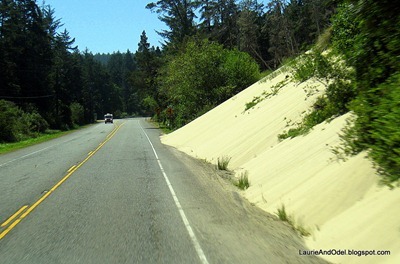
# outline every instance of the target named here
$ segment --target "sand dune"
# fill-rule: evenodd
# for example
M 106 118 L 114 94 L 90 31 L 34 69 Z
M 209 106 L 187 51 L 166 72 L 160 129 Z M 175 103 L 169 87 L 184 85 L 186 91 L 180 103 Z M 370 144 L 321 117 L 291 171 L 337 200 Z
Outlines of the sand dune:
M 350 114 L 339 117 L 330 122 L 318 125 L 307 135 L 279 141 L 277 136 L 300 121 L 319 95 L 323 94 L 325 87 L 313 79 L 300 84 L 292 82 L 289 72 L 282 69 L 277 73 L 255 84 L 184 127 L 161 138 L 164 144 L 171 145 L 188 154 L 215 164 L 218 158 L 224 156 L 232 157 L 228 167 L 239 175 L 243 170 L 248 172 L 251 187 L 241 194 L 257 206 L 273 214 L 283 205 L 296 222 L 313 234 L 305 240 L 309 249 L 320 250 L 338 249 L 343 250 L 391 250 L 391 256 L 322 256 L 328 260 L 337 263 L 400 263 L 400 211 L 398 207 L 400 200 L 400 190 L 377 186 L 379 179 L 365 153 L 349 158 L 346 162 L 338 161 L 331 149 L 339 144 L 339 134 Z M 257 97 L 266 98 L 245 112 L 245 105 Z

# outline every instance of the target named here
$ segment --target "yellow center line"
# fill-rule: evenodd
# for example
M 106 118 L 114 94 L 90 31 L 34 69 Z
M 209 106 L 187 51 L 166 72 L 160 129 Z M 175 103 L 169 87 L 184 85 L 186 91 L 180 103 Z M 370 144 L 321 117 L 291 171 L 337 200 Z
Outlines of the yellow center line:
M 0 227 L 4 227 L 3 228 L 6 226 L 15 218 L 23 211 L 29 206 L 26 205 L 22 207 L 15 213 L 10 217 L 2 224 L 1 225 Z
M 67 172 L 69 173 L 70 172 L 77 166 L 75 165 L 73 165 Z
M 22 219 L 23 218 L 20 218 L 18 219 L 14 222 L 6 229 L 1 233 L 0 234 L 0 240 L 10 232 Z
M 73 174 L 77 170 L 85 163 L 98 151 L 108 142 L 125 123 L 120 124 L 122 125 L 117 125 L 108 135 L 104 141 L 93 151 L 81 162 L 77 165 L 71 167 L 68 171 L 66 175 L 56 184 L 38 200 L 32 205 L 29 207 L 25 206 L 20 209 L 12 216 L 5 222 L 0 227 L 6 226 L 27 208 L 28 208 L 25 212 L 2 232 L 0 234 L 0 240 L 6 235 L 23 219 L 27 216 L 41 203 L 53 192 Z

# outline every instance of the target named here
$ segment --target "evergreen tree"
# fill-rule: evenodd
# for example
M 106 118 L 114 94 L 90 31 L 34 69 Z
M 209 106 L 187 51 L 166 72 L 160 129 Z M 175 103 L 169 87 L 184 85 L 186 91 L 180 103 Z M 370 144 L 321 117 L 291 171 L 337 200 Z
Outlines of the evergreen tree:
M 237 22 L 238 26 L 239 36 L 238 35 L 239 48 L 240 50 L 248 53 L 264 68 L 268 68 L 269 66 L 262 54 L 262 48 L 263 50 L 262 41 L 262 22 L 263 12 L 264 6 L 256 1 L 251 0 L 247 0 L 242 2 L 240 9 L 239 17 Z
M 167 43 L 172 44 L 178 44 L 182 42 L 185 38 L 185 37 L 194 35 L 196 33 L 196 29 L 194 19 L 196 17 L 195 12 L 199 4 L 198 1 L 188 0 L 159 0 L 159 1 L 150 3 L 145 7 L 150 10 L 159 14 L 159 19 L 167 25 L 170 29 L 158 33 L 166 39 Z
M 239 10 L 237 5 L 234 0 L 210 0 L 206 1 L 201 1 L 200 4 L 201 19 L 200 28 L 202 32 L 206 34 L 209 39 L 217 41 L 225 46 L 225 47 L 232 48 L 238 47 L 238 29 L 237 25 Z

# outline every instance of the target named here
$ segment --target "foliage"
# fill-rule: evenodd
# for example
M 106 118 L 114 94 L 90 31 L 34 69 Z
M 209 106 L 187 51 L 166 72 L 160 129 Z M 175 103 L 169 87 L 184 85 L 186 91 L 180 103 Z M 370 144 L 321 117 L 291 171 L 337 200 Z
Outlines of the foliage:
M 75 102 L 70 105 L 71 113 L 71 117 L 73 124 L 79 125 L 83 125 L 85 123 L 84 120 L 84 109 L 82 105 L 78 103 Z
M 346 60 L 350 65 L 354 65 L 354 47 L 358 46 L 358 42 L 360 41 L 360 21 L 357 21 L 355 14 L 356 10 L 355 5 L 344 4 L 340 4 L 338 8 L 337 13 L 333 16 L 332 21 L 332 45 L 334 49 L 344 56 Z
M 181 0 L 177 1 L 158 1 L 148 4 L 147 8 L 159 14 L 161 20 L 168 26 L 168 30 L 159 33 L 166 39 L 162 50 L 149 45 L 145 31 L 141 36 L 137 52 L 115 52 L 111 54 L 91 54 L 88 49 L 80 51 L 67 30 L 60 31 L 63 22 L 55 17 L 55 10 L 48 5 L 39 3 L 35 0 L 27 1 L 6 0 L 0 2 L 0 98 L 14 102 L 19 109 L 34 116 L 25 117 L 27 127 L 32 120 L 39 120 L 37 114 L 44 118 L 51 128 L 67 130 L 75 125 L 93 122 L 96 116 L 101 116 L 106 112 L 148 115 L 154 113 L 154 102 L 150 105 L 146 98 L 153 98 L 158 106 L 156 112 L 171 119 L 171 127 L 175 128 L 185 124 L 243 89 L 252 82 L 258 80 L 255 60 L 262 69 L 272 69 L 277 66 L 276 62 L 282 61 L 311 43 L 312 37 L 326 22 L 333 7 L 326 4 L 329 0 L 312 0 L 302 3 L 295 1 L 290 2 L 277 0 L 265 6 L 255 1 L 220 1 L 216 0 L 198 1 Z M 172 81 L 163 74 L 159 74 L 162 64 L 180 60 L 193 36 L 199 39 L 197 46 L 207 47 L 201 43 L 203 38 L 218 43 L 222 46 L 215 49 L 222 54 L 207 55 L 202 60 L 200 53 L 191 52 L 201 57 L 191 60 L 200 64 L 191 70 L 185 69 L 191 78 L 182 82 L 184 97 L 181 92 L 176 96 L 171 95 L 164 85 Z M 173 106 L 173 114 L 164 112 L 169 106 Z M 312 24 L 306 21 L 307 16 L 312 18 Z M 183 88 L 193 82 L 195 87 Z M 198 77 L 192 72 L 200 70 Z M 317 13 L 325 7 L 327 11 Z M 210 82 L 205 81 L 210 76 Z M 176 86 L 171 91 L 176 92 Z
M 259 65 L 263 69 L 276 69 L 285 58 L 297 55 L 311 45 L 329 24 L 329 20 L 336 6 L 336 1 L 326 0 L 291 1 L 277 0 L 269 1 L 265 5 L 259 1 L 249 0 L 244 1 L 225 0 L 227 1 L 213 0 L 195 1 L 189 0 L 169 1 L 161 0 L 149 3 L 146 8 L 159 14 L 159 19 L 166 24 L 168 29 L 158 32 L 166 42 L 164 47 L 168 50 L 178 51 L 180 45 L 188 38 L 198 35 L 221 44 L 226 48 L 231 49 L 237 48 L 241 51 L 248 53 Z
M 342 137 L 346 143 L 344 150 L 345 154 L 355 154 L 363 150 L 368 150 L 369 155 L 374 162 L 379 172 L 383 177 L 382 181 L 390 185 L 400 179 L 399 133 L 400 129 L 398 125 L 399 111 L 399 96 L 398 98 L 400 79 L 400 65 L 398 61 L 400 54 L 400 18 L 398 5 L 391 1 L 382 1 L 363 0 L 359 1 L 350 1 L 340 6 L 338 14 L 333 19 L 333 45 L 337 51 L 343 54 L 347 64 L 355 69 L 354 87 L 358 97 L 350 105 L 350 109 L 354 111 L 356 117 L 352 125 L 348 126 Z
M 293 76 L 295 80 L 302 82 L 309 80 L 310 78 L 314 78 L 326 87 L 325 95 L 318 98 L 313 105 L 313 109 L 303 119 L 301 123 L 278 136 L 279 139 L 291 138 L 308 133 L 314 126 L 323 122 L 335 116 L 341 115 L 349 111 L 349 104 L 357 97 L 357 89 L 353 81 L 355 72 L 350 68 L 346 67 L 341 61 L 336 58 L 339 56 L 332 52 L 323 55 L 319 49 L 314 49 L 297 59 L 296 63 L 293 64 L 294 72 Z
M 217 159 L 217 168 L 220 170 L 228 170 L 228 166 L 231 159 L 231 157 L 223 156 Z
M 244 112 L 252 108 L 262 101 L 278 94 L 279 90 L 283 87 L 288 83 L 289 79 L 286 78 L 286 79 L 282 81 L 271 87 L 271 92 L 263 91 L 261 95 L 253 97 L 252 101 L 249 102 L 245 104 L 245 108 Z
M 352 126 L 349 127 L 342 136 L 343 139 L 346 143 L 347 148 L 346 150 L 347 154 L 355 154 L 364 149 L 368 149 L 369 157 L 373 160 L 377 167 L 380 174 L 384 176 L 383 181 L 386 181 L 389 185 L 394 182 L 399 180 L 400 176 L 400 130 L 398 125 L 400 118 L 400 73 L 397 73 L 376 88 L 370 91 L 370 93 L 386 95 L 376 100 L 376 104 L 372 106 L 364 103 L 368 101 L 367 97 L 371 94 L 362 94 L 354 102 L 352 107 L 358 115 Z
M 321 95 L 316 101 L 313 106 L 312 111 L 305 116 L 300 124 L 296 125 L 298 126 L 290 129 L 282 134 L 278 135 L 278 138 L 281 140 L 288 138 L 292 138 L 297 136 L 306 134 L 316 125 L 321 123 L 326 120 L 330 118 L 337 113 L 336 109 L 332 108 L 327 98 Z
M 292 1 L 274 0 L 268 2 L 263 31 L 269 36 L 269 46 L 268 51 L 272 57 L 271 61 L 274 68 L 281 64 L 285 58 L 295 56 L 304 51 L 311 45 L 329 24 L 329 19 L 335 7 L 335 1 L 312 0 L 310 1 Z
M 280 209 L 279 207 L 277 210 L 277 215 L 280 220 L 283 221 L 289 222 L 290 220 L 288 214 L 286 212 L 285 206 L 283 203 Z
M 160 93 L 166 98 L 165 107 L 172 107 L 174 115 L 171 117 L 172 127 L 177 128 L 191 121 L 197 117 L 207 109 L 209 109 L 224 101 L 256 81 L 259 77 L 258 66 L 249 55 L 235 50 L 230 50 L 224 49 L 221 45 L 204 40 L 193 40 L 186 43 L 179 54 L 171 57 L 169 61 L 162 70 L 160 77 L 159 76 Z
M 301 225 L 300 224 L 296 224 L 294 219 L 293 215 L 291 215 L 287 214 L 284 203 L 281 207 L 282 208 L 278 208 L 276 214 L 280 220 L 286 222 L 291 226 L 293 230 L 297 231 L 301 236 L 305 236 L 306 237 L 311 235 L 311 233 L 305 228 Z
M 68 132 L 55 131 L 51 131 L 47 130 L 44 134 L 40 134 L 33 138 L 30 137 L 29 139 L 24 139 L 20 141 L 11 143 L 0 143 L 0 154 L 6 153 L 12 151 L 13 151 L 30 146 L 44 142 L 61 136 Z
M 155 103 L 149 104 L 148 98 L 158 100 L 156 78 L 157 80 L 157 75 L 162 63 L 161 56 L 162 58 L 162 53 L 159 48 L 150 47 L 145 30 L 143 31 L 140 37 L 140 41 L 138 44 L 138 49 L 134 57 L 136 65 L 135 69 L 130 72 L 129 81 L 131 87 L 132 87 L 129 100 L 129 105 L 131 105 L 131 109 L 138 113 L 147 115 L 150 114 L 154 114 L 156 110 Z
M 327 86 L 329 81 L 338 75 L 339 69 L 335 68 L 328 55 L 323 55 L 321 51 L 317 49 L 313 49 L 313 50 L 299 57 L 297 61 L 294 65 L 294 78 L 296 81 L 303 82 L 313 77 L 326 86 Z
M 239 178 L 235 184 L 239 189 L 244 190 L 245 190 L 250 187 L 250 184 L 248 178 L 248 172 L 246 171 L 240 174 Z
M 58 32 L 62 22 L 54 17 L 55 11 L 49 5 L 43 5 L 41 9 L 35 1 L 15 1 L 9 0 L 0 2 L 0 97 L 13 102 L 22 113 L 18 125 L 19 129 L 12 129 L 13 134 L 8 133 L 4 140 L 14 141 L 41 132 L 47 127 L 67 130 L 77 123 L 82 124 L 94 121 L 95 113 L 101 116 L 105 110 L 116 111 L 124 106 L 121 99 L 123 95 L 128 96 L 129 92 L 122 94 L 125 81 L 118 77 L 119 72 L 110 67 L 111 77 L 106 67 L 93 59 L 93 55 L 88 51 L 81 53 L 74 44 L 74 39 L 70 37 L 67 30 Z M 75 103 L 82 107 L 77 108 Z
M 15 142 L 30 137 L 35 137 L 37 134 L 45 132 L 48 127 L 47 122 L 37 112 L 27 113 L 17 107 L 14 103 L 4 100 L 0 100 L 0 127 L 2 128 L 0 131 L 0 142 Z
M 0 135 L 0 141 L 3 142 L 10 142 L 15 141 L 17 140 L 16 129 L 18 117 L 21 115 L 21 110 L 15 106 L 16 105 L 12 103 L 4 100 L 0 100 L 0 128 L 1 126 Z
M 195 15 L 195 11 L 199 4 L 199 1 L 184 0 L 174 1 L 161 0 L 147 4 L 146 8 L 150 10 L 159 14 L 159 19 L 167 25 L 171 30 L 164 30 L 158 33 L 162 36 L 171 44 L 179 43 L 184 40 L 185 37 L 194 35 L 195 31 L 194 22 Z

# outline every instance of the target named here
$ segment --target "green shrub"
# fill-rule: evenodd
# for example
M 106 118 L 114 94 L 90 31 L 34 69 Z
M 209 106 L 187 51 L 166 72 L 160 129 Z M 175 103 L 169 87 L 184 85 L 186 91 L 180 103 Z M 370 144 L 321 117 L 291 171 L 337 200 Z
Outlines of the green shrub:
M 20 118 L 23 112 L 13 103 L 5 100 L 0 100 L 0 142 L 13 142 L 17 141 L 18 136 L 18 132 L 20 125 Z
M 345 56 L 346 59 L 351 65 L 354 58 L 354 47 L 358 45 L 359 37 L 360 33 L 359 22 L 357 20 L 355 15 L 357 11 L 354 5 L 348 3 L 344 3 L 339 5 L 336 13 L 332 18 L 332 41 L 333 47 L 336 51 Z
M 250 184 L 248 178 L 248 172 L 246 171 L 242 173 L 241 174 L 239 178 L 235 184 L 239 189 L 244 190 L 245 190 L 250 187 Z
M 170 57 L 164 67 L 160 70 L 159 79 L 159 90 L 160 94 L 165 100 L 165 105 L 172 107 L 174 114 L 170 121 L 171 128 L 177 128 L 186 124 L 196 118 L 206 110 L 212 108 L 228 99 L 245 88 L 259 80 L 259 71 L 257 63 L 248 54 L 235 50 L 227 50 L 222 45 L 205 40 L 191 40 L 186 42 L 176 55 Z
M 324 30 L 324 31 L 318 38 L 316 43 L 315 46 L 318 50 L 323 51 L 328 49 L 331 45 L 332 30 L 332 26 L 331 26 Z
M 357 94 L 357 89 L 355 83 L 348 80 L 341 79 L 337 79 L 327 87 L 326 92 L 327 99 L 331 108 L 338 114 L 343 114 L 349 112 L 349 106 L 350 102 L 356 98 Z
M 340 56 L 333 53 L 323 55 L 318 49 L 314 49 L 313 51 L 299 58 L 294 67 L 295 69 L 293 73 L 295 80 L 302 82 L 307 80 L 313 77 L 326 87 L 325 95 L 318 98 L 314 104 L 312 111 L 305 116 L 300 124 L 294 127 L 277 136 L 280 140 L 306 134 L 316 125 L 328 120 L 333 117 L 347 113 L 349 110 L 349 104 L 357 97 L 358 91 L 354 82 L 355 74 L 354 70 L 348 67 L 340 60 Z
M 241 52 L 237 50 L 225 50 L 223 61 L 221 65 L 221 72 L 224 77 L 226 81 L 225 86 L 234 87 L 233 89 L 230 89 L 227 99 L 231 96 L 241 91 L 260 79 L 259 67 L 252 57 L 247 53 Z
M 332 21 L 333 29 L 332 34 L 333 46 L 337 52 L 343 55 L 347 64 L 354 68 L 355 72 L 354 82 L 357 87 L 355 100 L 349 106 L 357 116 L 353 124 L 345 129 L 342 137 L 346 144 L 342 148 L 345 154 L 355 154 L 362 150 L 367 150 L 370 157 L 383 177 L 383 182 L 391 186 L 395 182 L 400 183 L 400 139 L 398 122 L 399 118 L 400 66 L 399 62 L 400 46 L 400 21 L 397 10 L 397 3 L 393 1 L 381 1 L 366 0 L 362 1 L 353 1 L 340 5 L 337 12 Z
M 277 210 L 277 213 L 276 213 L 279 219 L 282 221 L 290 222 L 291 221 L 289 216 L 286 211 L 285 206 L 283 203 L 280 209 L 279 207 Z
M 310 236 L 311 234 L 306 228 L 299 224 L 296 225 L 294 218 L 292 215 L 288 215 L 285 208 L 284 204 L 282 204 L 281 208 L 278 208 L 276 214 L 280 220 L 288 223 L 292 228 L 295 231 L 302 236 Z
M 263 93 L 259 96 L 257 96 L 253 97 L 252 101 L 245 104 L 245 108 L 244 112 L 252 108 L 262 101 L 271 97 L 277 95 L 280 90 L 281 89 L 289 82 L 288 75 L 286 79 L 284 80 L 271 87 L 271 92 L 263 91 Z
M 244 112 L 252 108 L 264 99 L 260 98 L 261 97 L 254 97 L 252 101 L 245 104 L 245 108 Z
M 315 75 L 315 68 L 312 56 L 308 54 L 304 54 L 306 55 L 301 56 L 297 63 L 295 64 L 295 68 L 293 76 L 295 80 L 300 82 L 304 82 L 311 78 Z
M 71 117 L 72 123 L 77 125 L 81 125 L 85 124 L 84 113 L 84 107 L 80 104 L 76 102 L 75 102 L 70 105 L 71 113 Z
M 332 105 L 329 101 L 325 96 L 322 96 L 317 98 L 317 99 L 313 106 L 313 110 L 303 118 L 303 120 L 297 127 L 289 129 L 289 130 L 277 136 L 281 140 L 288 138 L 292 138 L 300 135 L 304 135 L 308 133 L 314 126 L 319 124 L 329 119 L 338 114 L 338 111 Z
M 400 73 L 397 73 L 375 89 L 361 95 L 353 102 L 352 107 L 356 113 L 357 117 L 353 125 L 346 130 L 342 137 L 347 145 L 347 154 L 355 154 L 364 149 L 368 149 L 369 156 L 378 168 L 378 172 L 383 176 L 383 181 L 389 184 L 400 180 L 400 128 L 399 124 L 400 116 Z
M 37 112 L 27 113 L 23 111 L 13 103 L 5 100 L 0 100 L 0 142 L 14 142 L 26 139 L 32 137 L 36 137 L 40 133 L 44 133 L 49 127 L 49 126 L 45 119 Z
M 220 170 L 228 170 L 228 166 L 231 159 L 232 158 L 227 156 L 223 156 L 217 159 L 217 168 Z

